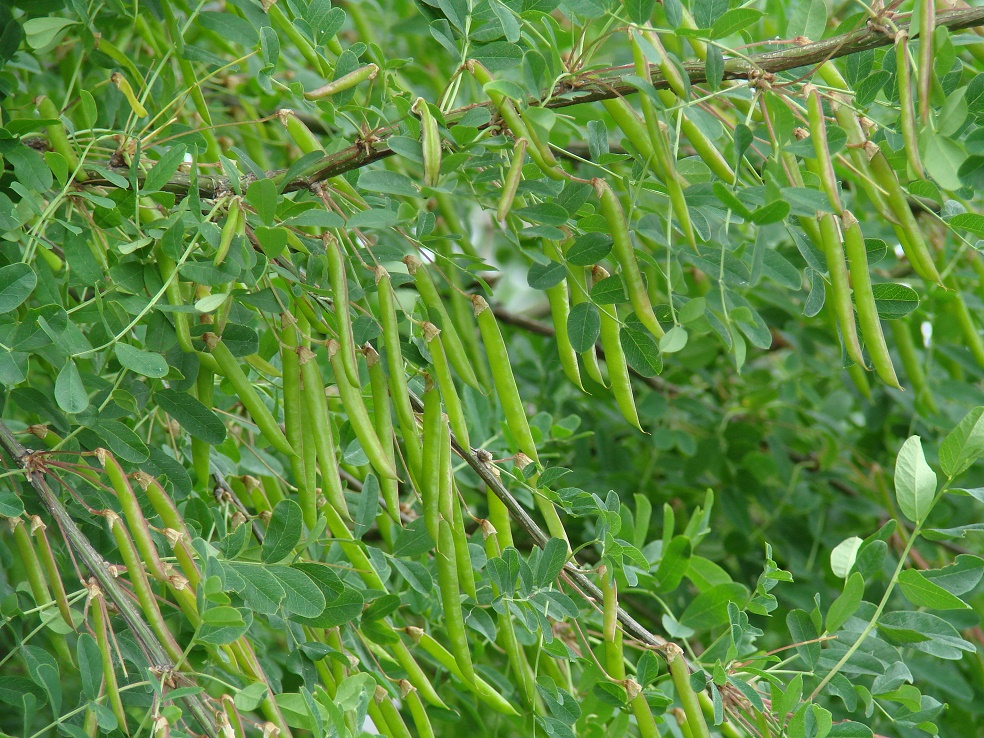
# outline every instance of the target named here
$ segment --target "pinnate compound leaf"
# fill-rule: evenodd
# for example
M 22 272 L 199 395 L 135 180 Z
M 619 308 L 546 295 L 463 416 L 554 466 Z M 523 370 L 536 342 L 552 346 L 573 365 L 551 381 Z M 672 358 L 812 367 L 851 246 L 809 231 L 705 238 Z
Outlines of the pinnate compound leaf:
M 895 484 L 896 498 L 900 508 L 905 516 L 914 523 L 919 523 L 924 520 L 933 502 L 937 485 L 937 477 L 926 461 L 919 436 L 911 436 L 904 443 L 897 457 L 895 471 Z

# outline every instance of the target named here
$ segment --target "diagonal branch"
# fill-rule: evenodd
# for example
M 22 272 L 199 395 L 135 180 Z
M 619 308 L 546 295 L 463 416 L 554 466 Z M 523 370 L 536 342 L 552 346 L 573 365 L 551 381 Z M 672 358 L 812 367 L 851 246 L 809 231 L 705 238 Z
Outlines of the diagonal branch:
M 724 63 L 723 80 L 744 80 L 823 63 L 828 60 L 892 44 L 895 40 L 882 29 L 869 24 L 863 28 L 814 43 L 809 43 L 793 48 L 728 59 Z M 398 133 L 396 125 L 376 130 L 371 138 L 358 141 L 337 152 L 326 155 L 314 163 L 304 172 L 282 185 L 283 192 L 289 192 L 307 189 L 314 184 L 389 157 L 394 153 L 388 146 L 387 140 Z M 567 81 L 544 97 L 548 101 L 543 107 L 556 109 L 623 96 L 636 94 L 639 90 L 624 81 L 624 74 L 634 74 L 632 69 L 613 68 L 607 74 L 580 78 L 573 82 Z M 936 27 L 945 27 L 952 31 L 974 27 L 984 23 L 984 8 L 965 8 L 937 13 Z M 233 189 L 226 177 L 198 175 L 199 196 L 211 198 Z M 180 196 L 186 195 L 192 184 L 187 174 L 177 174 L 162 189 Z M 682 65 L 693 84 L 707 81 L 706 64 L 694 62 Z M 116 187 L 115 183 L 91 171 L 85 185 Z M 651 67 L 652 83 L 658 89 L 668 88 L 669 84 L 656 67 Z M 476 104 L 448 112 L 446 119 L 449 127 Z M 895 23 L 899 31 L 909 31 L 911 19 Z M 284 169 L 268 173 L 275 180 L 282 178 L 288 170 Z M 109 168 L 127 176 L 128 168 Z M 532 99 L 527 102 L 532 106 L 540 106 L 539 100 Z M 137 180 L 142 183 L 144 175 L 138 175 Z M 492 108 L 491 102 L 484 107 Z
M 110 573 L 107 564 L 85 536 L 52 489 L 43 473 L 32 468 L 29 463 L 31 452 L 18 441 L 4 423 L 0 422 L 0 444 L 20 467 L 26 469 L 28 481 L 63 532 L 67 542 L 112 601 L 142 647 L 149 661 L 154 667 L 168 669 L 174 664 L 142 616 L 139 610 Z M 193 716 L 210 736 L 218 736 L 214 715 L 200 694 L 183 696 L 183 701 Z

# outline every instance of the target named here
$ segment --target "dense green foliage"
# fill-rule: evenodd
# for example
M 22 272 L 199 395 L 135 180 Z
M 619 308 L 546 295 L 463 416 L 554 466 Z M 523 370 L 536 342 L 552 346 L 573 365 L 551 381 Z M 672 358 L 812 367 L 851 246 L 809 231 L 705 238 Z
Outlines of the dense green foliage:
M 229 0 L 218 2 L 17 0 L 0 5 L 0 442 L 6 467 L 0 486 L 0 734 L 24 736 L 360 736 L 572 736 L 979 736 L 984 726 L 981 524 L 984 442 L 984 271 L 980 188 L 984 181 L 984 11 L 905 1 L 892 12 L 818 0 L 565 0 Z

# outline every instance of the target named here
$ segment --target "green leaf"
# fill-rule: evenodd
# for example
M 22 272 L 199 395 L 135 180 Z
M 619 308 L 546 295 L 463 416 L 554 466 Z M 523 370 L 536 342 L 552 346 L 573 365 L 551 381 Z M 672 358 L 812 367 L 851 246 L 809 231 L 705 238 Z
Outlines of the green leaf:
M 951 594 L 959 596 L 972 591 L 981 580 L 984 575 L 984 558 L 969 554 L 959 554 L 952 564 L 939 569 L 930 569 L 922 571 L 923 576 L 931 582 L 941 587 Z
M 210 625 L 204 622 L 198 632 L 196 640 L 203 643 L 218 646 L 229 644 L 237 640 L 246 633 L 253 621 L 253 614 L 246 608 L 235 608 L 243 624 L 226 624 Z M 226 606 L 220 606 L 212 609 L 222 609 Z M 228 620 L 232 620 L 231 615 Z
M 356 512 L 353 534 L 354 538 L 358 540 L 370 529 L 379 511 L 379 501 L 380 487 L 377 477 L 371 473 L 366 476 L 363 484 L 363 488 L 359 493 L 359 502 Z
M 595 283 L 592 287 L 590 293 L 591 300 L 596 304 L 601 305 L 610 305 L 628 302 L 628 298 L 626 294 L 623 282 L 619 275 L 611 275 Z
M 420 193 L 419 189 L 408 176 L 400 173 L 384 170 L 369 170 L 363 169 L 359 177 L 358 186 L 371 192 L 376 192 L 400 196 L 417 197 Z
M 711 28 L 711 38 L 716 39 L 722 39 L 740 32 L 752 25 L 764 15 L 762 11 L 751 8 L 734 8 L 729 10 L 716 20 Z
M 979 237 L 984 239 L 984 215 L 971 212 L 956 214 L 947 221 L 948 225 L 956 229 L 966 230 Z
M 905 441 L 896 459 L 895 476 L 895 492 L 899 506 L 905 516 L 914 523 L 921 523 L 931 507 L 936 493 L 937 477 L 926 461 L 919 436 L 912 436 Z
M 627 325 L 622 328 L 619 335 L 620 341 L 627 362 L 630 367 L 644 377 L 651 377 L 660 374 L 663 369 L 663 362 L 657 341 L 647 330 L 639 329 Z
M 280 195 L 279 195 L 276 184 L 270 179 L 260 179 L 251 183 L 247 189 L 245 197 L 246 201 L 254 207 L 263 224 L 271 227 L 274 223 L 274 218 Z
M 839 543 L 832 551 L 830 556 L 831 568 L 834 574 L 840 578 L 846 578 L 849 574 L 854 565 L 858 551 L 863 543 L 862 539 L 856 536 L 852 536 Z
M 78 24 L 78 21 L 53 16 L 31 18 L 23 23 L 23 30 L 26 35 L 28 45 L 33 49 L 42 49 L 56 40 L 68 27 Z
M 827 7 L 824 0 L 801 0 L 796 5 L 789 18 L 786 28 L 786 37 L 793 37 L 802 36 L 813 41 L 820 41 L 827 24 Z
M 568 319 L 568 332 L 571 344 L 576 351 L 581 352 L 591 349 L 597 341 L 600 334 L 600 327 L 601 323 L 598 308 L 590 302 L 585 302 L 574 306 L 571 310 Z
M 234 704 L 239 711 L 250 712 L 256 710 L 268 695 L 268 688 L 263 682 L 255 682 L 242 689 L 237 691 L 234 698 Z
M 546 290 L 555 286 L 565 279 L 567 273 L 563 264 L 551 261 L 546 265 L 535 262 L 531 265 L 527 275 L 527 283 L 531 288 L 539 290 Z
M 178 144 L 173 146 L 155 163 L 146 176 L 141 191 L 145 193 L 150 193 L 160 191 L 174 175 L 180 165 L 184 162 L 187 148 L 184 144 Z
M 882 616 L 878 623 L 878 629 L 883 638 L 894 644 L 903 646 L 947 660 L 959 660 L 965 652 L 975 652 L 976 646 L 962 638 L 954 626 L 942 618 L 926 612 L 905 611 L 888 613 Z
M 950 480 L 962 473 L 984 455 L 984 407 L 977 406 L 968 412 L 960 422 L 946 437 L 940 447 L 939 454 L 940 468 Z
M 196 22 L 206 29 L 215 33 L 222 39 L 251 49 L 259 43 L 259 37 L 257 32 L 250 23 L 234 14 L 227 12 L 206 11 L 201 13 L 197 17 Z
M 277 503 L 273 510 L 263 542 L 261 549 L 261 558 L 264 563 L 271 564 L 278 563 L 292 554 L 301 537 L 303 529 L 303 516 L 300 506 L 293 500 L 285 499 Z
M 777 200 L 757 209 L 751 213 L 750 218 L 756 225 L 762 226 L 783 221 L 789 215 L 791 208 L 788 202 L 781 200 Z
M 143 463 L 149 458 L 150 452 L 147 446 L 133 430 L 119 421 L 98 419 L 92 424 L 85 423 L 95 434 L 99 436 L 112 453 L 126 461 L 137 463 Z
M 540 587 L 545 587 L 553 583 L 563 569 L 567 559 L 567 544 L 559 538 L 550 538 L 541 553 L 537 565 L 534 578 L 536 585 Z
M 907 285 L 892 283 L 881 283 L 872 285 L 872 289 L 876 302 L 876 307 L 879 317 L 884 320 L 893 320 L 901 318 L 915 310 L 919 305 L 920 300 L 917 292 Z
M 664 353 L 675 353 L 681 351 L 686 345 L 689 339 L 689 335 L 686 329 L 682 326 L 674 326 L 659 339 L 659 349 Z
M 257 612 L 268 615 L 276 614 L 286 595 L 285 590 L 267 566 L 254 563 L 231 561 L 224 564 L 241 577 L 244 583 L 242 594 L 247 606 Z
M 0 314 L 10 313 L 27 300 L 37 285 L 37 276 L 31 266 L 25 263 L 19 262 L 0 268 Z
M 843 592 L 831 603 L 827 613 L 825 626 L 828 633 L 834 633 L 855 613 L 860 606 L 865 588 L 864 579 L 860 573 L 854 572 L 845 582 Z
M 221 444 L 226 439 L 226 428 L 222 421 L 208 408 L 198 400 L 185 392 L 181 392 L 171 389 L 161 389 L 156 392 L 154 397 L 158 405 L 184 428 L 192 436 L 214 446 Z
M 613 247 L 613 241 L 610 235 L 597 232 L 591 232 L 578 237 L 574 243 L 565 254 L 565 259 L 569 264 L 577 266 L 591 266 L 598 263 L 609 255 Z
M 786 623 L 793 641 L 796 645 L 796 651 L 809 669 L 816 669 L 821 653 L 821 646 L 817 639 L 820 635 L 809 613 L 801 609 L 794 609 L 787 614 Z
M 674 591 L 680 584 L 690 565 L 692 553 L 692 544 L 689 538 L 683 535 L 679 535 L 674 537 L 664 549 L 654 576 L 657 581 L 655 592 L 662 594 Z
M 69 360 L 59 372 L 55 382 L 54 395 L 58 406 L 67 413 L 72 414 L 80 413 L 88 407 L 89 403 L 88 395 L 77 367 L 73 361 Z
M 470 57 L 481 63 L 492 72 L 515 67 L 522 63 L 523 55 L 523 50 L 519 45 L 505 41 L 498 41 L 478 46 L 473 47 Z
M 929 580 L 919 571 L 915 569 L 906 569 L 898 576 L 898 584 L 904 596 L 916 607 L 924 607 L 937 610 L 969 609 L 969 605 L 937 584 Z
M 286 594 L 281 604 L 285 612 L 306 618 L 317 617 L 324 611 L 327 603 L 327 598 L 316 583 L 302 571 L 294 568 L 282 565 L 273 565 L 268 568 Z
M 168 374 L 168 366 L 163 356 L 159 354 L 141 350 L 127 344 L 118 342 L 113 347 L 118 360 L 123 367 L 143 376 L 154 378 L 162 378 Z
M 570 216 L 565 208 L 555 203 L 540 203 L 536 205 L 514 209 L 510 212 L 515 215 L 524 220 L 530 222 L 553 226 L 561 226 L 565 224 Z
M 967 156 L 966 152 L 961 146 L 951 139 L 934 132 L 931 126 L 925 126 L 920 137 L 920 147 L 922 154 L 922 160 L 928 173 L 941 188 L 948 190 L 958 190 L 962 186 L 958 173 Z
M 716 627 L 728 623 L 728 602 L 734 602 L 742 607 L 749 597 L 746 588 L 741 584 L 733 582 L 714 586 L 698 595 L 687 607 L 681 616 L 679 621 L 681 625 L 698 631 Z
M 14 518 L 24 514 L 25 510 L 23 502 L 20 498 L 14 491 L 7 489 L 0 489 L 0 517 Z

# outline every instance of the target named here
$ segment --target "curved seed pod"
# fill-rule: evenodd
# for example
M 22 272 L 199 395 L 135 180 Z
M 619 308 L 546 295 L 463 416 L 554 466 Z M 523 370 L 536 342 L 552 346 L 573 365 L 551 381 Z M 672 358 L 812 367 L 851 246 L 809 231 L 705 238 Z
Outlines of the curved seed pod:
M 106 610 L 104 593 L 98 585 L 90 582 L 88 599 L 90 610 L 93 614 L 93 628 L 101 655 L 103 674 L 106 692 L 113 712 L 121 728 L 126 732 L 126 716 L 121 699 L 112 656 L 112 646 L 110 642 L 108 630 L 108 615 Z
M 467 534 L 464 527 L 462 507 L 457 498 L 457 490 L 452 476 L 450 438 L 448 437 L 447 461 L 445 462 L 442 454 L 442 464 L 446 463 L 448 484 L 450 489 L 452 519 L 451 523 L 455 553 L 455 561 L 457 569 L 460 589 L 474 600 L 478 600 L 477 590 L 468 542 Z
M 621 130 L 631 144 L 639 151 L 644 163 L 649 163 L 652 167 L 656 162 L 655 153 L 645 125 L 633 108 L 624 98 L 619 97 L 605 100 L 602 103 L 615 122 L 617 127 Z
M 469 71 L 486 93 L 497 109 L 500 116 L 515 138 L 524 138 L 532 142 L 534 138 L 511 100 L 501 93 L 495 90 L 485 89 L 487 85 L 493 81 L 491 74 L 482 64 L 472 58 L 465 62 L 465 68 Z M 553 165 L 544 158 L 541 151 L 535 145 L 529 148 L 530 156 L 539 167 L 551 178 L 558 179 L 564 176 L 563 172 L 556 164 L 556 159 Z
M 436 738 L 425 708 L 416 689 L 412 688 L 404 693 L 404 700 L 410 710 L 419 738 Z
M 227 256 L 235 236 L 245 234 L 245 216 L 242 210 L 241 199 L 233 196 L 230 203 L 225 222 L 221 231 L 219 245 L 213 261 L 215 266 L 219 266 Z
M 684 710 L 687 720 L 695 736 L 708 736 L 709 732 L 695 692 L 690 681 L 690 671 L 684 658 L 682 649 L 674 643 L 669 643 L 664 647 L 664 652 L 673 683 Z
M 538 461 L 537 450 L 513 373 L 507 350 L 496 320 L 485 299 L 479 295 L 473 295 L 471 299 L 488 358 L 497 395 L 503 410 L 506 422 L 521 451 L 534 461 Z
M 411 626 L 404 629 L 421 647 L 430 656 L 476 694 L 481 700 L 497 711 L 511 715 L 518 715 L 513 705 L 484 680 L 477 676 L 470 680 L 466 676 L 455 654 L 449 651 L 429 634 L 419 628 Z
M 624 352 L 620 340 L 620 326 L 615 305 L 610 305 L 599 309 L 601 324 L 600 335 L 605 354 L 612 390 L 623 416 L 638 429 L 642 430 L 639 420 Z M 593 271 L 595 282 L 610 276 L 606 270 L 596 265 Z
M 239 399 L 250 414 L 264 438 L 277 450 L 289 456 L 297 454 L 290 445 L 270 411 L 263 402 L 246 376 L 235 357 L 216 334 L 207 331 L 202 337 L 223 375 L 229 380 L 236 392 Z
M 941 278 L 933 262 L 932 255 L 909 205 L 893 169 L 879 147 L 870 141 L 865 144 L 865 150 L 876 182 L 886 191 L 888 204 L 898 222 L 894 227 L 908 260 L 917 274 L 928 281 L 941 283 Z
M 435 376 L 450 424 L 459 443 L 466 448 L 471 448 L 462 404 L 451 375 L 450 366 L 440 337 L 442 333 L 434 324 L 425 321 L 422 325 L 423 338 L 430 351 L 434 369 Z
M 181 659 L 182 651 L 165 624 L 136 547 L 118 515 L 110 509 L 103 512 L 119 550 L 143 615 L 171 659 L 176 662 Z
M 292 109 L 278 109 L 276 114 L 290 138 L 304 154 L 314 151 L 325 151 L 319 139 L 297 115 Z
M 289 443 L 298 453 L 290 458 L 291 471 L 298 489 L 298 501 L 302 510 L 305 525 L 312 530 L 317 520 L 317 505 L 316 490 L 308 484 L 309 477 L 305 465 L 308 450 L 306 446 L 303 427 L 304 407 L 301 400 L 301 372 L 297 350 L 299 343 L 298 334 L 294 319 L 288 314 L 282 314 L 280 331 L 284 420 L 285 435 Z
M 333 305 L 337 329 L 337 338 L 344 360 L 345 372 L 350 382 L 356 386 L 361 386 L 352 328 L 345 261 L 339 241 L 327 234 L 323 237 L 328 265 L 329 279 L 332 292 Z
M 912 387 L 917 405 L 923 413 L 934 414 L 938 411 L 932 394 L 927 385 L 925 372 L 917 354 L 910 326 L 907 320 L 902 319 L 889 322 L 895 345 L 907 377 Z
M 10 522 L 19 558 L 25 570 L 32 595 L 37 604 L 42 605 L 49 603 L 52 599 L 45 577 L 43 567 L 38 559 L 25 523 L 19 518 L 12 518 Z
M 608 223 L 614 243 L 613 257 L 619 264 L 634 311 L 644 326 L 658 338 L 663 336 L 664 332 L 656 318 L 636 259 L 623 209 L 617 197 L 608 184 L 603 180 L 597 178 L 591 181 L 600 200 L 601 210 Z
M 520 115 L 526 127 L 530 142 L 538 155 L 538 158 L 531 155 L 538 164 L 541 160 L 554 171 L 558 166 L 558 161 L 547 143 L 541 139 L 529 114 L 529 107 L 520 111 Z
M 836 214 L 840 215 L 843 211 L 827 138 L 825 118 L 823 112 L 821 100 L 818 89 L 811 85 L 806 85 L 804 89 L 808 104 L 808 116 L 811 138 L 813 142 L 822 186 L 830 201 Z
M 460 591 L 455 560 L 455 551 L 451 527 L 448 521 L 442 518 L 439 522 L 439 535 L 436 556 L 439 586 L 446 628 L 451 651 L 467 683 L 473 683 L 476 677 L 471 657 L 468 637 L 460 601 Z
M 300 345 L 296 350 L 303 384 L 301 390 L 301 405 L 304 409 L 302 430 L 308 433 L 304 440 L 305 444 L 310 443 L 315 449 L 318 465 L 321 472 L 323 492 L 331 507 L 343 518 L 348 518 L 349 514 L 340 478 L 335 446 L 330 425 L 328 405 L 325 395 L 325 386 L 314 352 Z
M 422 133 L 422 149 L 424 161 L 424 186 L 433 187 L 437 185 L 440 175 L 442 152 L 441 139 L 437 121 L 432 114 L 426 101 L 422 98 L 418 97 L 411 109 L 420 116 Z
M 87 176 L 84 170 L 79 168 L 80 161 L 74 147 L 68 139 L 64 124 L 60 122 L 60 112 L 51 99 L 45 96 L 40 96 L 35 99 L 35 105 L 41 117 L 58 121 L 47 126 L 46 131 L 48 142 L 52 149 L 66 160 L 70 172 L 76 172 L 75 177 L 78 181 L 85 181 Z
M 30 516 L 31 526 L 31 531 L 37 543 L 39 557 L 46 577 L 54 593 L 54 598 L 62 618 L 74 631 L 75 627 L 66 591 L 49 541 L 46 535 L 46 526 L 39 516 Z
M 678 67 L 671 62 L 659 36 L 651 26 L 647 23 L 642 30 L 642 34 L 653 47 L 659 55 L 659 61 L 657 65 L 663 78 L 665 79 L 675 96 L 686 101 L 688 94 L 688 87 Z
M 498 201 L 496 219 L 501 225 L 505 220 L 512 207 L 522 176 L 522 171 L 527 143 L 526 138 L 520 138 L 516 141 L 510 166 L 503 183 L 502 191 Z
M 389 458 L 390 463 L 395 469 L 395 455 L 393 451 L 394 434 L 389 393 L 379 354 L 368 343 L 364 349 L 370 377 L 370 388 L 373 400 L 373 416 L 376 434 Z M 381 492 L 390 516 L 397 524 L 401 523 L 400 514 L 399 486 L 395 480 L 384 477 L 380 480 Z
M 569 273 L 569 286 L 570 302 L 572 306 L 588 301 L 589 287 L 587 280 L 587 269 L 583 267 L 573 267 Z M 595 346 L 585 351 L 580 353 L 586 375 L 602 387 L 608 387 L 607 382 L 601 372 Z M 563 245 L 565 252 L 569 248 L 571 241 Z M 555 322 L 555 331 L 559 325 Z M 566 334 L 566 320 L 564 326 Z
M 379 317 L 382 328 L 382 340 L 388 366 L 388 380 L 391 398 L 404 441 L 409 467 L 412 473 L 419 474 L 421 459 L 421 450 L 416 422 L 409 400 L 409 393 L 404 368 L 394 294 L 389 274 L 383 267 L 376 267 L 374 271 L 379 303 Z
M 908 50 L 908 36 L 905 30 L 901 30 L 896 33 L 895 40 L 896 64 L 900 105 L 900 122 L 906 156 L 909 165 L 917 177 L 921 179 L 925 176 L 919 152 L 911 84 L 911 74 Z M 933 0 L 928 0 L 924 5 L 932 5 Z
M 314 90 L 304 93 L 304 98 L 311 101 L 320 100 L 343 91 L 348 90 L 363 82 L 374 80 L 379 72 L 379 68 L 375 63 L 370 63 L 353 71 Z
M 449 361 L 463 381 L 474 388 L 483 391 L 455 327 L 451 320 L 444 303 L 435 286 L 428 271 L 416 256 L 408 255 L 404 260 L 426 307 L 439 315 L 441 320 L 442 340 Z
M 135 94 L 129 82 L 122 73 L 114 72 L 111 76 L 111 81 L 125 97 L 134 113 L 139 119 L 148 115 L 146 108 L 141 103 Z
M 167 576 L 150 533 L 150 528 L 131 485 L 118 461 L 105 448 L 97 448 L 94 453 L 105 471 L 116 494 L 125 518 L 133 534 L 143 560 L 150 568 L 152 574 L 158 581 L 167 582 Z
M 424 409 L 422 419 L 423 452 L 421 477 L 418 483 L 418 490 L 421 497 L 423 514 L 428 531 L 435 545 L 438 541 L 439 531 L 441 454 L 441 445 L 444 435 L 445 423 L 442 416 L 439 390 L 429 375 L 425 375 L 425 391 L 423 397 Z
M 875 181 L 864 147 L 868 140 L 857 114 L 849 105 L 837 99 L 832 104 L 833 112 L 838 123 L 847 133 L 848 150 L 852 162 L 859 173 L 858 180 L 860 184 L 880 215 L 890 222 L 897 222 L 885 199 L 885 195 Z M 830 66 L 838 76 L 827 75 L 836 82 L 838 78 L 843 82 L 838 72 L 829 63 L 821 66 L 821 74 Z
M 874 368 L 882 380 L 890 386 L 901 389 L 892 362 L 879 319 L 868 268 L 867 255 L 863 236 L 859 223 L 850 211 L 845 210 L 842 216 L 842 229 L 844 236 L 844 247 L 847 256 L 860 328 Z
M 919 98 L 919 110 L 921 123 L 925 126 L 929 121 L 929 109 L 931 101 L 932 82 L 934 63 L 934 34 L 936 27 L 936 11 L 935 0 L 924 0 L 921 4 L 919 44 L 919 61 L 917 91 Z
M 842 237 L 833 214 L 825 212 L 820 219 L 820 230 L 822 243 L 830 277 L 830 297 L 848 356 L 861 367 L 866 366 L 858 340 L 842 241 Z
M 577 354 L 570 341 L 567 326 L 567 322 L 570 311 L 570 295 L 566 278 L 557 284 L 545 290 L 549 302 L 561 366 L 569 380 L 579 389 L 584 391 L 581 379 L 577 358 Z M 563 258 L 555 243 L 547 239 L 543 241 L 545 255 L 563 264 Z
M 170 496 L 160 483 L 147 473 L 138 470 L 133 476 L 143 490 L 155 511 L 160 517 L 165 527 L 164 534 L 171 545 L 180 568 L 192 591 L 196 590 L 200 576 L 190 545 L 192 538 L 185 524 L 183 516 L 179 513 Z
M 955 317 L 963 335 L 971 354 L 980 367 L 984 368 L 984 343 L 960 291 L 956 287 L 951 285 L 953 292 L 952 300 Z
M 345 375 L 338 340 L 329 340 L 326 345 L 341 399 L 349 420 L 359 442 L 374 468 L 382 476 L 398 480 L 399 478 L 380 441 L 376 435 L 374 426 L 369 416 L 363 400 L 360 386 L 349 384 Z
M 389 729 L 386 734 L 392 738 L 412 738 L 412 737 L 400 713 L 384 688 L 377 686 L 374 701 L 370 701 L 370 705 L 377 705 L 379 712 L 379 716 L 383 719 L 385 726 Z

